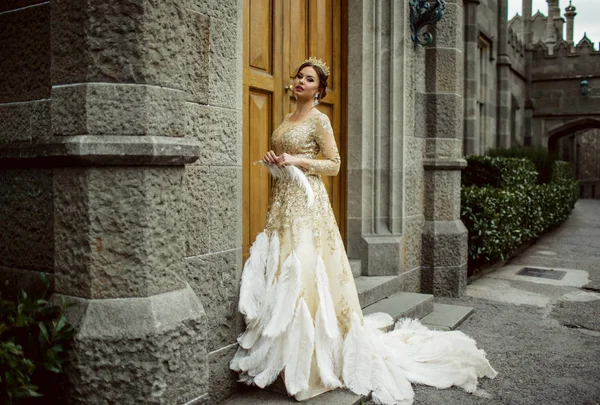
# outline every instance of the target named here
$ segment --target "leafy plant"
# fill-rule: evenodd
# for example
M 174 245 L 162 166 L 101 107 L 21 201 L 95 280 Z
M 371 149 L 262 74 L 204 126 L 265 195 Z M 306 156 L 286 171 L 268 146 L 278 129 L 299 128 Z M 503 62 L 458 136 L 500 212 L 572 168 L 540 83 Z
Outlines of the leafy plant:
M 74 336 L 74 330 L 65 318 L 65 311 L 69 304 L 62 296 L 60 306 L 51 306 L 45 298 L 49 290 L 49 281 L 42 272 L 42 281 L 46 287 L 46 292 L 40 297 L 31 297 L 23 290 L 17 302 L 0 300 L 0 402 L 4 404 L 39 403 L 33 399 L 43 396 L 47 399 L 57 397 L 60 384 L 60 375 L 65 358 L 65 351 Z
M 521 158 L 507 158 L 483 156 L 468 156 L 466 158 L 468 165 L 462 173 L 462 182 L 463 186 L 477 186 L 482 187 L 486 186 L 497 187 L 508 187 L 527 184 L 535 184 L 538 174 L 534 165 L 530 160 Z
M 572 210 L 578 197 L 578 185 L 574 178 L 570 164 L 563 162 L 555 162 L 551 184 L 537 184 L 525 181 L 521 183 L 508 182 L 511 186 L 501 188 L 488 186 L 479 187 L 475 185 L 463 186 L 461 193 L 461 218 L 469 232 L 469 272 L 483 264 L 503 259 L 524 243 L 540 236 L 551 227 L 567 218 Z M 494 161 L 490 167 L 498 168 L 504 165 Z M 487 171 L 501 177 L 503 173 L 499 168 L 496 172 Z M 488 183 L 500 184 L 504 182 L 496 179 Z M 512 165 L 515 159 L 505 159 Z M 511 175 L 513 179 L 521 176 Z M 490 162 L 483 159 L 478 161 Z
M 554 169 L 554 165 L 558 160 L 558 155 L 551 153 L 545 148 L 541 147 L 512 147 L 510 148 L 501 148 L 489 149 L 486 153 L 487 156 L 493 157 L 514 158 L 527 159 L 533 163 L 538 173 L 537 180 L 537 184 L 543 184 L 550 183 L 552 179 L 552 174 Z

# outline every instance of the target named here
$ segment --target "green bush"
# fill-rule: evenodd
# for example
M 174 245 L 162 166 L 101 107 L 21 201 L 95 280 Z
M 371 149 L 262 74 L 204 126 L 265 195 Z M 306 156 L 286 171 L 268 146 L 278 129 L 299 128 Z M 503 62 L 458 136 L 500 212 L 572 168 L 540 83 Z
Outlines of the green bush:
M 63 298 L 60 306 L 52 306 L 42 297 L 31 297 L 24 290 L 17 302 L 0 300 L 0 404 L 22 404 L 55 403 L 60 394 L 61 381 L 60 376 L 65 358 L 65 349 L 74 336 L 74 329 L 67 323 L 64 313 L 68 305 Z M 49 286 L 48 280 L 42 275 L 42 281 L 47 285 L 46 296 Z
M 500 148 L 490 149 L 486 152 L 486 156 L 495 157 L 514 158 L 527 159 L 533 162 L 538 173 L 537 180 L 538 184 L 545 184 L 551 182 L 554 164 L 558 159 L 557 155 L 549 152 L 546 148 L 540 147 L 513 147 L 509 148 Z
M 490 187 L 466 186 L 461 189 L 461 219 L 469 231 L 469 247 L 470 269 L 485 263 L 503 259 L 524 243 L 538 237 L 551 227 L 567 218 L 572 210 L 577 199 L 578 185 L 574 178 L 569 164 L 565 162 L 556 162 L 554 166 L 553 182 L 548 184 L 538 184 L 524 183 L 502 188 Z
M 481 187 L 488 186 L 500 188 L 528 184 L 536 184 L 537 172 L 534 165 L 530 160 L 513 158 L 503 158 L 484 156 L 468 156 L 466 159 L 468 164 L 462 174 L 462 186 L 477 186 Z

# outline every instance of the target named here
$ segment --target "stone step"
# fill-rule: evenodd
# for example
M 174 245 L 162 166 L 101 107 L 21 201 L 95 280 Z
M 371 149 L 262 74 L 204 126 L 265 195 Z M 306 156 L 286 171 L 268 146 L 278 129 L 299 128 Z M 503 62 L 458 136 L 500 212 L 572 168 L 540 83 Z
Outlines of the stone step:
M 271 391 L 256 389 L 254 388 L 221 404 L 224 405 L 282 405 L 299 404 L 294 398 Z M 362 401 L 368 400 L 368 397 L 357 395 L 345 389 L 336 389 L 336 390 L 325 393 L 306 401 L 301 402 L 304 404 L 311 405 L 361 405 Z
M 354 259 L 350 259 L 352 260 L 349 260 L 350 265 L 353 276 L 355 279 L 361 276 L 362 274 L 362 264 L 361 260 Z
M 390 314 L 395 322 L 400 318 L 407 318 L 420 319 L 427 316 L 432 312 L 434 308 L 433 295 L 416 293 L 398 292 L 375 303 L 363 309 L 363 314 L 367 315 L 378 312 L 384 312 Z
M 355 282 L 361 306 L 361 308 L 364 308 L 377 302 L 387 297 L 396 293 L 402 289 L 402 280 L 400 276 L 362 276 L 355 278 Z
M 440 304 L 433 304 L 433 311 L 421 319 L 421 323 L 431 329 L 440 330 L 454 330 L 468 318 L 473 313 L 474 309 L 470 307 L 452 305 Z

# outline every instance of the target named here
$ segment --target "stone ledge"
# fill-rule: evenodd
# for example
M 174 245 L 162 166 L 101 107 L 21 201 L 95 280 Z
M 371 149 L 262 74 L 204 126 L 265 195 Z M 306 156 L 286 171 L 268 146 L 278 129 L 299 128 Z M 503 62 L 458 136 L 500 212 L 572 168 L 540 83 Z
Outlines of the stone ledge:
M 464 169 L 467 165 L 466 159 L 457 158 L 459 159 L 437 158 L 423 159 L 423 166 L 425 170 L 460 170 Z
M 197 160 L 200 154 L 200 145 L 197 141 L 181 138 L 150 136 L 123 136 L 79 135 L 81 136 L 57 137 L 43 142 L 31 143 L 9 143 L 0 145 L 0 160 L 3 164 L 10 163 L 22 165 L 34 160 L 36 161 L 36 166 L 42 161 L 49 164 L 70 165 L 182 165 L 192 163 Z

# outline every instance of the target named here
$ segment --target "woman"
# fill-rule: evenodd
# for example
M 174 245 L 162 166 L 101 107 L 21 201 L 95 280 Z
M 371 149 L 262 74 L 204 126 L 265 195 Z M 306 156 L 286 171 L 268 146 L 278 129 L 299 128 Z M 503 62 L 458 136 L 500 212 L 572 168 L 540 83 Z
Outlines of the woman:
M 316 109 L 319 100 L 325 97 L 329 70 L 321 60 L 310 58 L 300 66 L 294 79 L 293 88 L 297 103 L 295 112 L 287 116 L 271 137 L 272 150 L 268 151 L 261 161 L 275 178 L 271 193 L 265 230 L 257 236 L 243 271 L 239 307 L 246 320 L 247 330 L 238 338 L 239 348 L 230 365 L 232 369 L 240 373 L 240 380 L 264 388 L 282 374 L 288 394 L 301 401 L 332 389 L 346 387 L 358 394 L 366 395 L 371 391 L 376 402 L 387 404 L 410 404 L 414 395 L 410 382 L 426 384 L 441 388 L 457 385 L 470 392 L 476 390 L 477 378 L 485 376 L 493 378 L 496 374 L 474 342 L 461 332 L 431 332 L 417 321 L 407 320 L 398 323 L 393 331 L 384 334 L 380 329 L 389 327 L 394 321 L 386 313 L 363 317 L 350 267 L 321 175 L 338 175 L 340 159 L 329 118 Z

